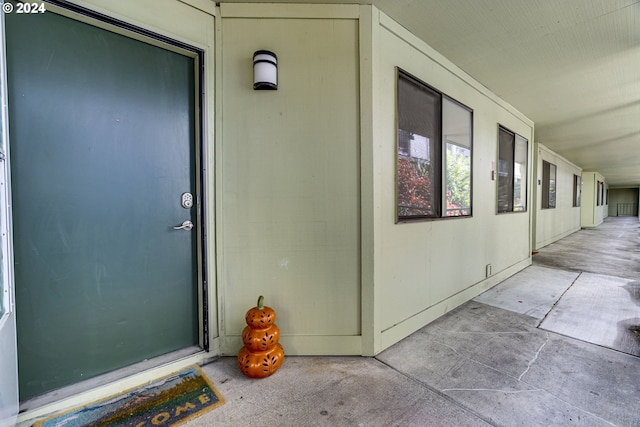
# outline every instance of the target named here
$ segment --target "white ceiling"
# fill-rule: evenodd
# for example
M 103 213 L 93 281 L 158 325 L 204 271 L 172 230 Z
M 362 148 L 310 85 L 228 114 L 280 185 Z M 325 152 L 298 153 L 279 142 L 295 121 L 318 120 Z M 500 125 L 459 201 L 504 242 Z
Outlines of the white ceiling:
M 427 43 L 535 122 L 535 139 L 585 170 L 601 172 L 610 186 L 640 186 L 640 0 L 338 0 L 280 0 L 284 3 L 350 3 L 373 4 Z M 248 0 L 230 0 L 235 3 Z

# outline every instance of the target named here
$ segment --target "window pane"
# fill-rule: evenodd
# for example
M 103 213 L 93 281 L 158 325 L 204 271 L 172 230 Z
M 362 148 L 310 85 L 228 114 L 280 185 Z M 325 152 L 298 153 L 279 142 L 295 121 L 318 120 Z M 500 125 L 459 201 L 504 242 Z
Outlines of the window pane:
M 542 209 L 546 209 L 549 208 L 549 185 L 550 163 L 543 160 L 542 167 L 542 174 L 541 195 Z
M 581 205 L 581 177 L 577 175 L 574 175 L 573 196 L 573 206 L 576 207 L 580 207 Z
M 513 204 L 513 211 L 526 211 L 527 207 L 527 167 L 528 145 L 528 141 L 524 138 L 516 134 L 515 139 L 514 166 L 514 170 L 513 177 L 514 181 Z
M 556 165 L 550 163 L 549 180 L 549 208 L 556 208 Z
M 398 85 L 398 110 L 397 185 L 397 213 L 399 218 L 403 218 L 415 216 L 440 216 L 439 199 L 439 192 L 441 176 L 440 134 L 441 98 L 440 94 L 406 76 L 399 74 Z
M 458 216 L 471 215 L 471 154 L 472 132 L 472 112 L 444 96 L 442 104 L 443 139 L 446 149 L 446 186 L 445 202 L 446 206 L 445 216 Z
M 472 136 L 472 115 L 470 110 L 455 102 L 445 96 L 442 101 L 442 111 L 443 137 L 444 141 L 453 144 L 464 147 L 471 148 Z
M 550 163 L 546 161 L 543 161 L 542 166 L 543 166 L 542 177 L 542 209 L 552 208 L 556 208 L 556 165 Z
M 499 130 L 499 145 L 498 168 L 498 212 L 509 212 L 513 211 L 513 205 L 514 183 L 513 177 L 514 165 L 514 141 L 515 135 L 501 127 Z

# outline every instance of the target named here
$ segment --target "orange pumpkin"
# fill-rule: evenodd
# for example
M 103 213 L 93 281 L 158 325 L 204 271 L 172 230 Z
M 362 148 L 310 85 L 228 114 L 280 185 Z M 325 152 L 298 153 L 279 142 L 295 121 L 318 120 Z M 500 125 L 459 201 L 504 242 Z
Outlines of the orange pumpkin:
M 271 325 L 265 329 L 253 329 L 247 326 L 243 329 L 242 338 L 245 347 L 250 351 L 256 352 L 257 351 L 264 351 L 275 346 L 279 340 L 279 329 L 276 325 Z
M 279 369 L 284 360 L 284 349 L 279 343 L 274 347 L 266 351 L 250 352 L 245 346 L 240 350 L 238 356 L 238 364 L 241 371 L 250 378 L 263 378 L 271 375 Z
M 253 329 L 259 329 L 266 328 L 275 323 L 276 315 L 274 310 L 270 307 L 264 306 L 263 302 L 265 297 L 260 296 L 257 303 L 257 306 L 248 310 L 245 316 L 245 320 L 248 326 Z
M 248 326 L 245 327 L 242 334 L 242 338 L 244 346 L 238 353 L 238 365 L 241 371 L 246 375 L 253 378 L 262 378 L 271 375 L 279 369 L 284 360 L 284 349 L 279 343 L 279 329 L 275 323 L 276 313 L 272 308 L 263 305 L 264 297 L 260 295 L 256 307 L 252 308 L 246 313 L 245 320 Z

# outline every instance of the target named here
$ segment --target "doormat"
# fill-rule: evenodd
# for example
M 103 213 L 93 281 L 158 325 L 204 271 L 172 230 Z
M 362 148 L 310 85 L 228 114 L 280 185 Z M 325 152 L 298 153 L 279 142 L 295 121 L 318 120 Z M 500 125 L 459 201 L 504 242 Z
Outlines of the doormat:
M 223 404 L 225 400 L 197 365 L 165 377 L 148 384 L 105 399 L 37 422 L 33 427 L 55 427 L 114 426 L 139 427 L 162 426 L 174 426 L 199 416 Z

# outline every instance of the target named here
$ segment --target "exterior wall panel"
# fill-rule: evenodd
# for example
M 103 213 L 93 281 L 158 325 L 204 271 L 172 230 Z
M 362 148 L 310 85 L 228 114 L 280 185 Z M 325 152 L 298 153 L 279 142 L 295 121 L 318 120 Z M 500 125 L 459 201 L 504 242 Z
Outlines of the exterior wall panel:
M 498 124 L 503 125 L 529 140 L 529 177 L 532 159 L 533 123 L 471 78 L 449 61 L 380 12 L 373 24 L 375 61 L 373 65 L 374 117 L 373 141 L 375 181 L 374 233 L 375 237 L 375 306 L 377 322 L 374 333 L 383 335 L 373 353 L 381 350 L 496 283 L 502 274 L 512 274 L 530 263 L 530 203 L 528 212 L 497 215 L 496 210 L 496 181 L 492 180 L 491 168 L 497 161 Z M 396 66 L 447 95 L 473 109 L 474 120 L 473 165 L 473 217 L 402 223 L 395 224 L 396 89 Z M 492 277 L 486 278 L 486 264 L 492 264 Z
M 222 116 L 218 168 L 220 198 L 219 202 L 220 276 L 224 354 L 234 354 L 241 345 L 240 335 L 244 326 L 244 312 L 254 305 L 258 295 L 264 295 L 266 304 L 276 309 L 282 342 L 288 354 L 359 354 L 361 334 L 359 224 L 359 28 L 357 19 L 322 18 L 314 11 L 313 19 L 304 18 L 304 8 L 297 9 L 301 16 L 284 18 L 260 17 L 260 6 L 250 9 L 222 8 Z M 273 51 L 278 56 L 278 89 L 274 91 L 253 91 L 252 54 L 261 48 Z M 270 6 L 269 17 L 278 12 Z M 254 13 L 254 17 L 236 15 Z
M 573 207 L 573 183 L 574 175 L 581 176 L 582 169 L 540 144 L 536 144 L 537 148 L 536 175 L 535 184 L 538 188 L 535 206 L 536 211 L 535 228 L 535 249 L 539 249 L 564 237 L 580 229 L 580 223 L 581 207 Z M 552 209 L 541 209 L 541 197 L 542 161 L 546 161 L 557 166 L 556 187 L 556 207 Z
M 581 213 L 581 227 L 595 227 L 601 224 L 608 215 L 608 206 L 606 196 L 607 187 L 605 182 L 605 177 L 597 172 L 587 171 L 583 171 L 582 176 L 583 185 Z M 604 203 L 600 204 L 598 200 L 603 198 L 599 195 L 598 186 L 598 182 L 605 183 L 603 187 L 605 194 L 604 199 Z

